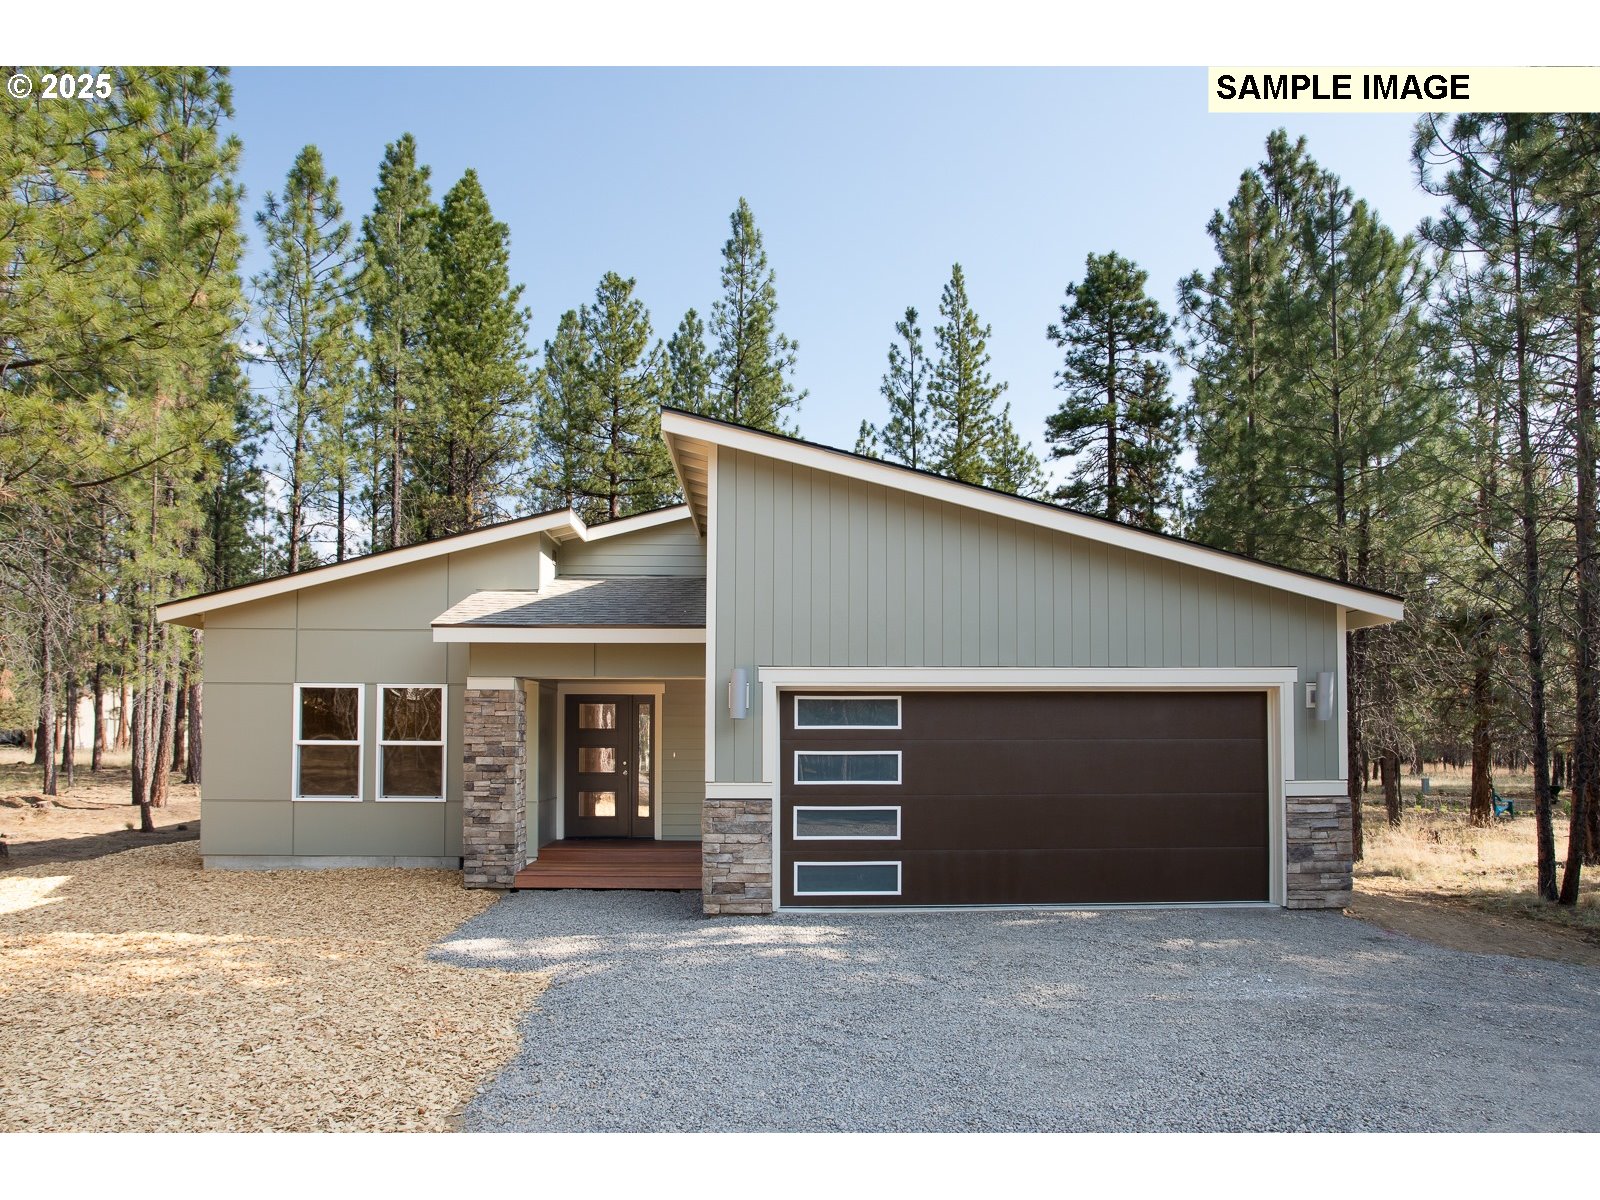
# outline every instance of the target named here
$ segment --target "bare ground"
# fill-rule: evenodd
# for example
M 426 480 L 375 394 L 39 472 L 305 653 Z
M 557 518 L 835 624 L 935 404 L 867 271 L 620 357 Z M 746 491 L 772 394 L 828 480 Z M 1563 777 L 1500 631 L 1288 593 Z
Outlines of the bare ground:
M 173 779 L 168 805 L 153 810 L 155 833 L 138 832 L 139 810 L 130 803 L 130 759 L 127 751 L 109 753 L 100 773 L 89 772 L 87 751 L 83 753 L 72 788 L 61 787 L 58 797 L 41 795 L 41 769 L 32 765 L 30 752 L 14 746 L 0 748 L 0 836 L 8 851 L 0 860 L 0 870 L 39 862 L 79 861 L 126 849 L 199 838 L 200 818 L 199 787 Z

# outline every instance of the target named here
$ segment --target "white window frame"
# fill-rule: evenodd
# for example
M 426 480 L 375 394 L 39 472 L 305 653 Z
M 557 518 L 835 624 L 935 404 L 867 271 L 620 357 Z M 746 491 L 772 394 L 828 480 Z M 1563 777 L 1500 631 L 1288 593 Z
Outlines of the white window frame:
M 377 760 L 375 766 L 377 777 L 377 801 L 392 803 L 443 803 L 448 789 L 448 763 L 446 752 L 448 729 L 448 685 L 432 683 L 386 683 L 378 685 Z M 440 738 L 436 741 L 391 741 L 384 738 L 385 691 L 392 688 L 417 690 L 429 688 L 439 691 L 441 695 L 440 720 Z M 389 796 L 384 792 L 383 753 L 388 746 L 438 746 L 441 762 L 441 794 L 437 796 Z
M 292 724 L 294 737 L 291 788 L 291 799 L 297 802 L 361 803 L 365 792 L 365 706 L 366 684 L 305 682 L 294 684 Z M 357 746 L 358 781 L 356 794 L 347 796 L 315 795 L 308 796 L 299 794 L 301 748 L 308 746 Z M 303 689 L 344 689 L 357 691 L 357 736 L 354 741 L 306 740 L 301 737 L 303 708 L 301 698 Z
M 794 696 L 793 727 L 796 731 L 807 730 L 898 730 L 902 729 L 903 715 L 902 697 L 897 695 L 858 693 L 824 694 L 798 694 Z M 799 722 L 800 704 L 803 700 L 836 701 L 863 700 L 894 700 L 896 710 L 894 723 L 886 725 L 846 724 L 840 725 L 803 724 Z
M 792 878 L 793 892 L 796 897 L 833 896 L 899 896 L 903 894 L 903 865 L 901 860 L 873 860 L 869 861 L 836 861 L 820 862 L 812 861 L 794 861 Z M 809 866 L 836 867 L 894 866 L 895 870 L 895 887 L 893 891 L 802 891 L 799 886 L 800 868 Z
M 795 805 L 791 807 L 792 817 L 792 835 L 795 842 L 850 841 L 900 841 L 903 835 L 902 812 L 900 805 Z M 895 815 L 895 830 L 894 834 L 860 835 L 802 835 L 799 831 L 799 816 L 801 812 L 841 812 L 858 811 L 863 809 L 878 811 L 892 811 Z
M 855 786 L 901 786 L 903 779 L 903 760 L 902 751 L 895 749 L 829 749 L 811 748 L 794 750 L 794 783 L 798 786 L 848 787 Z M 896 777 L 890 780 L 801 780 L 800 775 L 800 760 L 803 755 L 858 756 L 878 756 L 893 755 L 896 765 Z

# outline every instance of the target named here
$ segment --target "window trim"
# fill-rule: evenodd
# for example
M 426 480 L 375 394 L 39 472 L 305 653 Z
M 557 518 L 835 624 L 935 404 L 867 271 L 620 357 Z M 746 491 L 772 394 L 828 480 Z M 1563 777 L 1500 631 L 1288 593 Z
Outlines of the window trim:
M 829 694 L 795 693 L 791 724 L 795 731 L 836 730 L 900 730 L 903 726 L 903 705 L 902 696 L 898 694 L 853 693 Z M 880 725 L 854 724 L 835 725 L 803 724 L 799 722 L 801 700 L 894 700 L 896 709 L 894 724 Z
M 837 896 L 897 897 L 903 895 L 903 860 L 863 860 L 859 861 L 797 861 L 792 864 L 792 875 L 793 893 L 796 897 Z M 800 868 L 805 866 L 835 867 L 848 866 L 893 866 L 895 870 L 895 886 L 893 891 L 802 891 L 799 886 Z
M 293 737 L 291 800 L 297 802 L 359 803 L 363 801 L 365 793 L 365 707 L 366 685 L 357 683 L 295 682 L 293 693 L 292 733 Z M 354 741 L 306 740 L 301 737 L 303 709 L 301 696 L 304 689 L 340 689 L 355 690 L 357 694 L 357 736 Z M 301 751 L 305 745 L 328 746 L 355 746 L 357 750 L 357 790 L 355 795 L 301 795 L 300 790 Z
M 855 841 L 900 841 L 903 837 L 902 809 L 900 805 L 797 805 L 791 806 L 792 839 L 796 842 Z M 882 834 L 872 835 L 802 835 L 799 830 L 799 814 L 803 811 L 835 812 L 860 810 L 877 811 L 892 811 L 895 815 L 895 832 L 891 835 Z
M 793 756 L 793 783 L 798 786 L 821 786 L 830 787 L 853 786 L 900 786 L 903 781 L 903 754 L 899 749 L 830 749 L 811 748 L 795 750 Z M 802 755 L 824 755 L 838 756 L 893 755 L 896 763 L 896 774 L 893 780 L 804 780 L 800 778 L 800 760 Z
M 447 684 L 429 683 L 381 683 L 377 685 L 378 707 L 376 778 L 376 801 L 390 803 L 444 803 L 448 790 L 448 757 L 446 750 L 448 739 L 448 706 L 449 688 Z M 440 722 L 441 738 L 436 741 L 391 741 L 383 738 L 384 724 L 385 690 L 402 688 L 407 689 L 431 688 L 441 693 Z M 387 746 L 438 746 L 441 759 L 441 790 L 438 796 L 392 796 L 385 794 L 383 776 L 383 752 Z

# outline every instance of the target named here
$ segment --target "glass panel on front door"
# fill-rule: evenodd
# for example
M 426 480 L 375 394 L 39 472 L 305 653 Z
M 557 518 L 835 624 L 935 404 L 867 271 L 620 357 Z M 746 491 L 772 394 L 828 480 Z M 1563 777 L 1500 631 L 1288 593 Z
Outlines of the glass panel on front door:
M 564 797 L 565 838 L 653 838 L 655 834 L 655 743 L 656 697 L 647 695 L 605 695 L 586 694 L 565 697 Z

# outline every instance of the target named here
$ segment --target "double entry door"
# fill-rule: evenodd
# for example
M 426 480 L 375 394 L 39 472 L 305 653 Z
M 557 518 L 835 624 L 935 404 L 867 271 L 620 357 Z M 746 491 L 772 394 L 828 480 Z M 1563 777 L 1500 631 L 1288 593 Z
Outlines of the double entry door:
M 656 695 L 604 694 L 569 694 L 565 699 L 564 727 L 565 733 L 565 837 L 654 837 L 657 798 L 654 766 Z

